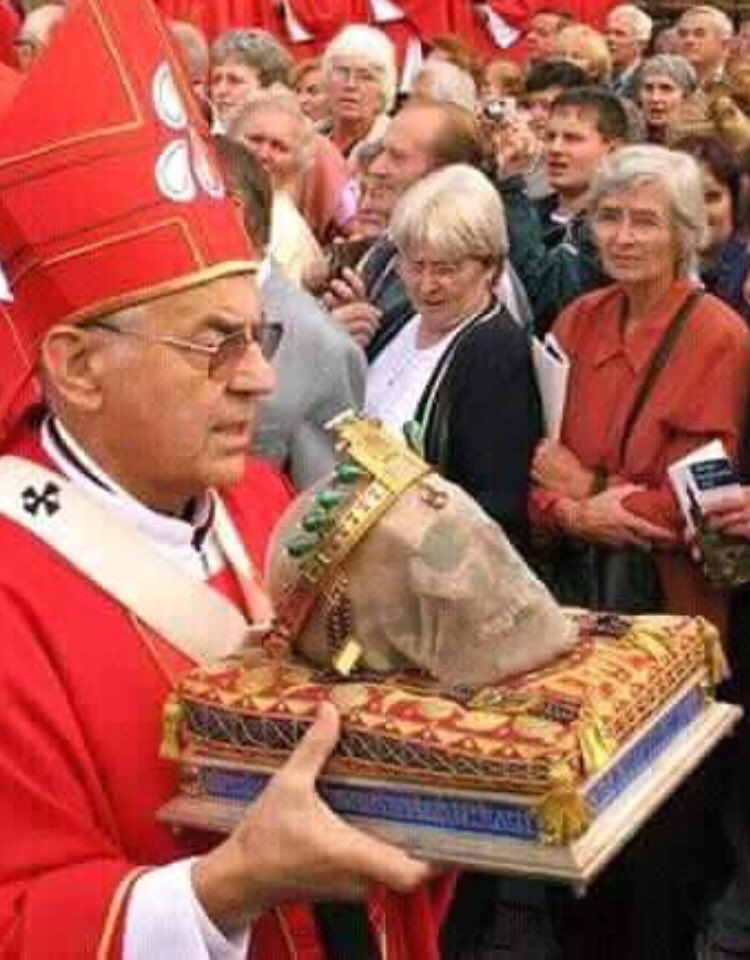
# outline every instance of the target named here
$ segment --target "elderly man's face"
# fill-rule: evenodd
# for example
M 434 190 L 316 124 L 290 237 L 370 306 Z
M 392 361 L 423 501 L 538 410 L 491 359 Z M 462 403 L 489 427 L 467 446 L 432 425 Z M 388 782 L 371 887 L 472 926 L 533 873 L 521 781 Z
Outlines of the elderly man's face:
M 241 141 L 258 160 L 270 176 L 275 189 L 282 189 L 289 184 L 298 172 L 303 131 L 298 120 L 286 112 L 268 107 L 257 110 L 243 122 Z
M 335 121 L 347 123 L 372 123 L 384 107 L 380 73 L 375 66 L 355 57 L 333 57 L 327 73 L 327 87 L 331 109 Z
M 93 327 L 86 335 L 91 338 L 100 375 L 102 398 L 96 428 L 110 454 L 105 465 L 122 486 L 145 503 L 162 510 L 180 510 L 188 500 L 210 487 L 232 485 L 242 478 L 259 400 L 273 389 L 276 376 L 255 342 L 221 370 L 209 371 L 209 357 L 156 338 L 174 338 L 205 346 L 214 346 L 227 335 L 244 330 L 250 335 L 262 321 L 256 285 L 247 277 L 224 278 L 150 303 L 131 323 L 138 336 L 121 335 Z
M 226 121 L 236 109 L 247 101 L 250 95 L 261 88 L 260 80 L 257 71 L 253 68 L 235 59 L 230 59 L 211 66 L 210 75 L 209 98 L 217 114 L 222 121 Z
M 538 62 L 555 57 L 557 48 L 557 35 L 561 25 L 561 18 L 553 13 L 540 13 L 532 18 L 531 25 L 527 37 L 528 56 L 531 62 Z
M 677 26 L 678 35 L 679 53 L 692 64 L 701 79 L 711 72 L 721 67 L 727 52 L 727 42 L 722 38 L 712 17 L 705 13 L 692 13 L 688 11 L 681 18 Z
M 419 106 L 405 108 L 388 125 L 383 141 L 383 150 L 372 163 L 369 172 L 380 178 L 397 198 L 434 167 L 434 147 L 443 123 L 442 118 L 433 110 Z
M 626 69 L 640 57 L 642 50 L 642 46 L 636 37 L 631 23 L 626 14 L 614 12 L 609 15 L 606 24 L 606 40 L 612 56 L 612 61 L 616 70 L 621 71 Z

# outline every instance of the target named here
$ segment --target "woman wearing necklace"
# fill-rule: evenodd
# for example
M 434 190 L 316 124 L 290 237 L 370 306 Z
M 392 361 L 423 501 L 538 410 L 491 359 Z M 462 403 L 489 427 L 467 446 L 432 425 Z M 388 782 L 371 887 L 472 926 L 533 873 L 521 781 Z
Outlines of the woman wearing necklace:
M 527 534 L 526 503 L 531 455 L 539 436 L 540 415 L 527 337 L 493 293 L 507 253 L 507 236 L 502 202 L 490 182 L 475 168 L 455 164 L 431 174 L 409 190 L 396 207 L 391 222 L 391 234 L 398 251 L 401 273 L 416 314 L 405 324 L 394 330 L 373 361 L 368 376 L 366 410 L 397 431 L 417 435 L 426 459 L 437 466 L 444 476 L 466 490 L 505 530 L 518 547 L 524 548 Z

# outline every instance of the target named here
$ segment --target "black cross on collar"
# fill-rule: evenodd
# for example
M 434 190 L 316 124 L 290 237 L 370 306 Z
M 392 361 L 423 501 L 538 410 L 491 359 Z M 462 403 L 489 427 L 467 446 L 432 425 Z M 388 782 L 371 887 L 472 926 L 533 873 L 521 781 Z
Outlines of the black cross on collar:
M 58 485 L 48 481 L 40 492 L 31 485 L 23 490 L 21 497 L 24 510 L 35 518 L 40 509 L 44 508 L 48 516 L 54 515 L 60 508 L 59 496 L 61 491 Z

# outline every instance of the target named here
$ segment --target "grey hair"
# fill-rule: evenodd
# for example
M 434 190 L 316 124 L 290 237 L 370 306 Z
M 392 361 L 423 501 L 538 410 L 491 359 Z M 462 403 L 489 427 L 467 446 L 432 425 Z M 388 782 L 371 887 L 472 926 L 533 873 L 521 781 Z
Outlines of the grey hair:
M 403 254 L 421 247 L 426 247 L 442 260 L 453 261 L 470 257 L 485 260 L 499 267 L 508 254 L 508 237 L 503 203 L 496 189 L 484 174 L 475 168 L 465 164 L 452 164 L 431 173 L 409 189 L 399 200 L 392 215 L 390 231 L 398 250 Z
M 720 9 L 716 7 L 708 5 L 691 6 L 686 9 L 679 19 L 678 23 L 687 18 L 697 14 L 709 16 L 713 20 L 718 36 L 723 40 L 730 40 L 734 34 L 734 26 L 729 16 Z
M 647 79 L 654 76 L 666 76 L 681 88 L 684 94 L 688 95 L 694 92 L 698 84 L 697 76 L 693 67 L 684 57 L 674 54 L 657 54 L 646 59 L 640 67 L 638 83 L 640 88 Z
M 332 61 L 336 57 L 358 58 L 376 70 L 382 91 L 383 109 L 387 111 L 394 105 L 397 91 L 397 72 L 395 52 L 393 45 L 386 35 L 379 29 L 362 24 L 351 24 L 340 31 L 330 42 L 326 48 L 322 58 L 323 73 L 326 78 L 330 78 Z
M 250 94 L 245 103 L 232 113 L 227 123 L 227 136 L 232 140 L 241 141 L 246 123 L 256 114 L 265 111 L 278 111 L 290 117 L 296 121 L 300 132 L 296 152 L 298 170 L 304 169 L 311 157 L 315 131 L 312 124 L 302 111 L 295 95 L 284 87 L 278 86 Z
M 608 19 L 615 15 L 621 16 L 625 16 L 629 23 L 634 36 L 639 43 L 646 44 L 650 41 L 653 29 L 653 20 L 644 10 L 632 4 L 622 4 L 614 7 L 610 12 Z
M 429 83 L 429 99 L 440 102 L 451 103 L 468 110 L 473 114 L 476 110 L 477 100 L 477 93 L 475 81 L 468 72 L 452 63 L 445 61 L 436 60 L 426 62 L 417 75 L 416 82 L 423 78 L 427 79 Z
M 214 42 L 211 48 L 211 61 L 213 65 L 222 64 L 229 60 L 235 60 L 256 71 L 261 87 L 268 87 L 275 83 L 290 86 L 291 75 L 294 64 L 292 55 L 268 32 L 258 29 L 234 29 L 221 34 Z
M 695 266 L 695 259 L 706 229 L 706 223 L 701 172 L 697 162 L 685 153 L 654 145 L 635 145 L 622 148 L 610 155 L 595 176 L 589 193 L 588 208 L 593 215 L 603 199 L 612 194 L 624 192 L 646 183 L 657 183 L 665 188 L 668 198 L 670 220 L 677 239 L 678 253 L 676 266 L 679 275 L 688 276 Z

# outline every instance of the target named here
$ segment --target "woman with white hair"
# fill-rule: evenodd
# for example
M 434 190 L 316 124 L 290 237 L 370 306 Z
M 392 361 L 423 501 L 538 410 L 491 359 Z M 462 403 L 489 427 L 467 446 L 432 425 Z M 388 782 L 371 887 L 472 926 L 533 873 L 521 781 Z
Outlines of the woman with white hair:
M 518 545 L 524 545 L 527 530 L 526 503 L 531 454 L 539 435 L 539 410 L 526 335 L 496 299 L 492 288 L 507 256 L 508 242 L 502 202 L 492 184 L 478 170 L 466 165 L 451 165 L 431 174 L 411 188 L 398 202 L 391 220 L 391 233 L 399 255 L 400 271 L 416 314 L 387 339 L 369 369 L 365 408 L 395 430 L 417 439 L 427 460 L 472 495 Z
M 332 140 L 354 166 L 358 151 L 360 145 L 381 139 L 388 124 L 388 112 L 395 104 L 397 76 L 394 48 L 386 36 L 378 29 L 360 24 L 346 26 L 326 47 L 322 61 L 324 78 L 328 92 L 332 119 L 329 133 Z
M 615 609 L 660 609 L 681 614 L 702 614 L 719 624 L 725 616 L 724 596 L 709 587 L 681 544 L 683 520 L 666 475 L 669 465 L 709 440 L 719 439 L 734 457 L 745 413 L 750 371 L 750 335 L 738 315 L 695 283 L 697 256 L 706 226 L 701 172 L 690 156 L 649 145 L 621 149 L 605 164 L 593 183 L 589 205 L 595 238 L 604 268 L 615 284 L 576 300 L 557 319 L 553 331 L 572 365 L 560 442 L 542 441 L 535 455 L 533 473 L 537 486 L 532 496 L 534 523 L 576 551 L 581 562 L 595 544 L 591 562 L 573 567 L 568 556 L 557 586 L 563 599 Z M 592 573 L 574 584 L 565 578 L 584 569 Z
M 240 142 L 256 157 L 269 175 L 273 186 L 273 198 L 269 252 L 287 277 L 302 284 L 307 277 L 317 274 L 323 266 L 324 260 L 322 251 L 310 228 L 300 213 L 293 198 L 297 182 L 310 159 L 314 130 L 291 91 L 278 89 L 264 91 L 253 96 L 231 115 L 227 132 L 230 139 Z
M 681 540 L 684 522 L 666 475 L 669 465 L 710 440 L 721 439 L 731 458 L 737 450 L 750 381 L 750 336 L 738 316 L 694 282 L 696 255 L 705 227 L 701 174 L 693 158 L 659 146 L 640 145 L 620 149 L 607 160 L 592 184 L 589 211 L 603 266 L 615 283 L 575 300 L 558 318 L 552 330 L 571 365 L 560 441 L 542 440 L 533 462 L 532 524 L 550 547 L 539 566 L 543 578 L 563 602 L 621 612 L 702 614 L 720 628 L 725 618 L 725 594 L 709 585 Z M 559 924 L 562 956 L 619 960 L 678 960 L 693 956 L 697 927 L 711 875 L 706 854 L 715 838 L 708 839 L 704 782 L 675 798 L 610 869 L 606 883 L 596 886 L 582 903 L 567 902 Z

